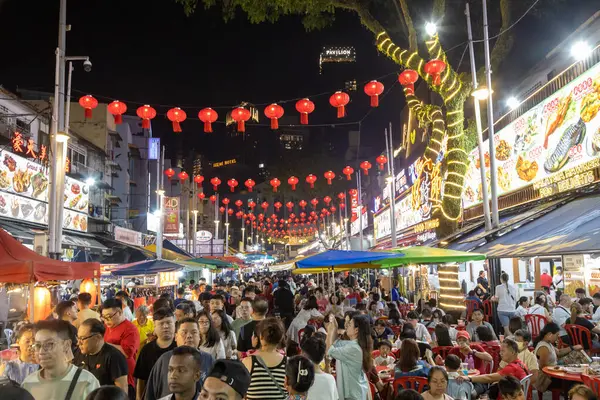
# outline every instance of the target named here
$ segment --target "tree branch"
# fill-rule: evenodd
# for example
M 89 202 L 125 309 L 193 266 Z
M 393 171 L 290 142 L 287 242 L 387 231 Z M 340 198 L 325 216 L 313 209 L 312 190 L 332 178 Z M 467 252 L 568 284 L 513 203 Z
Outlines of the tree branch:
M 408 33 L 409 49 L 410 51 L 414 51 L 418 50 L 417 36 L 411 16 L 407 5 L 406 0 L 399 0 L 400 5 L 405 23 L 407 28 Z

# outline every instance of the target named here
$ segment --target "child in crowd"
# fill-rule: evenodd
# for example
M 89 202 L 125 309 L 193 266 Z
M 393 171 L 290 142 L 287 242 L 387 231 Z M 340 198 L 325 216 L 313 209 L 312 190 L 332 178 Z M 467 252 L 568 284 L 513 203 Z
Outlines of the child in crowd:
M 374 359 L 375 366 L 389 366 L 394 364 L 396 360 L 391 354 L 392 347 L 391 343 L 387 340 L 381 340 L 378 345 L 379 352 L 379 356 Z

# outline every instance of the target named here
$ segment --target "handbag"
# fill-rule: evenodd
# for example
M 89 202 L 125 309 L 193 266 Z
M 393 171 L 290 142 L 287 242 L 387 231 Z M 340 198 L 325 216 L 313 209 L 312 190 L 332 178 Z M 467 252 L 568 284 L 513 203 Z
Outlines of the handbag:
M 255 357 L 257 361 L 265 371 L 268 375 L 269 377 L 275 385 L 275 386 L 285 399 L 288 395 L 281 387 L 272 374 L 270 370 L 266 365 L 264 361 L 261 357 L 257 355 L 254 355 L 251 357 Z

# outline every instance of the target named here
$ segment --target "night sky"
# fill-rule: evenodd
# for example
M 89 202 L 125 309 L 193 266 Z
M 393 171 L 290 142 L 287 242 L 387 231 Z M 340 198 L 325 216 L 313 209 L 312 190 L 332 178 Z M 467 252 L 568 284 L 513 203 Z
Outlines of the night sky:
M 397 66 L 378 53 L 373 45 L 373 35 L 361 26 L 357 17 L 352 14 L 339 12 L 333 25 L 322 31 L 306 32 L 298 17 L 286 17 L 276 24 L 251 25 L 242 14 L 232 21 L 224 22 L 218 8 L 207 11 L 199 8 L 193 16 L 187 17 L 180 6 L 169 0 L 69 0 L 68 22 L 73 28 L 67 35 L 67 55 L 89 55 L 93 64 L 92 73 L 85 73 L 79 66 L 73 76 L 74 96 L 90 93 L 102 101 L 116 99 L 127 101 L 130 113 L 141 103 L 153 104 L 161 114 L 172 106 L 180 106 L 188 112 L 188 122 L 183 125 L 184 135 L 177 141 L 162 115 L 156 118 L 155 130 L 173 150 L 183 141 L 203 148 L 201 125 L 196 116 L 200 108 L 225 106 L 219 110 L 222 120 L 226 111 L 241 101 L 265 104 L 343 89 L 343 82 L 332 68 L 319 76 L 318 60 L 322 45 L 355 46 L 358 59 L 353 71 L 359 83 L 398 71 Z M 17 87 L 51 92 L 54 73 L 54 50 L 57 44 L 58 0 L 0 0 L 0 35 L 3 53 L 0 69 L 0 83 L 12 91 Z M 504 71 L 498 71 L 498 77 L 508 81 L 538 60 L 564 37 L 597 10 L 597 2 L 592 0 L 559 1 L 543 18 L 528 16 L 515 28 L 518 35 L 513 55 L 519 62 L 508 62 Z M 380 109 L 373 111 L 363 123 L 363 143 L 380 149 L 383 145 L 383 129 L 390 120 L 399 128 L 399 113 L 405 102 L 397 84 L 382 102 Z M 448 48 L 464 41 L 463 0 L 448 0 L 449 7 L 456 11 L 449 12 L 442 28 L 442 40 Z M 312 98 L 318 108 L 310 122 L 335 123 L 335 112 L 328 103 L 329 95 Z M 360 85 L 349 107 L 347 121 L 358 121 L 368 110 L 368 99 Z M 449 57 L 456 66 L 465 45 L 450 51 Z M 296 116 L 294 102 L 284 104 L 286 114 Z M 384 82 L 389 87 L 396 80 L 392 74 Z M 468 68 L 468 53 L 461 64 L 461 70 Z M 420 14 L 414 18 L 416 24 L 425 18 Z M 215 134 L 224 128 L 217 127 Z

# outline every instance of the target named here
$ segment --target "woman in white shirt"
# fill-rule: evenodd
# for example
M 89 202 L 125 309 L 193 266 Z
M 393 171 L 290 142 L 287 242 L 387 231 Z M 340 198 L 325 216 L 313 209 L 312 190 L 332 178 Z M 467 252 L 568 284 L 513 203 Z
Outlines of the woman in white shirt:
M 325 338 L 326 336 L 320 333 L 317 333 L 302 340 L 301 347 L 303 354 L 313 362 L 315 375 L 313 384 L 310 388 L 307 395 L 307 400 L 338 400 L 339 397 L 335 380 L 333 376 L 323 371 L 320 366 L 323 361 L 325 355 L 326 345 Z
M 213 325 L 219 334 L 224 345 L 226 358 L 229 359 L 233 359 L 237 358 L 237 341 L 235 333 L 229 323 L 223 310 L 215 310 L 211 313 L 211 317 Z
M 524 322 L 524 319 L 525 315 L 529 313 L 529 298 L 525 296 L 523 296 L 519 298 L 518 302 L 518 306 L 515 312 L 515 316 L 519 316 Z
M 225 348 L 222 340 L 218 332 L 213 325 L 210 315 L 205 311 L 201 311 L 198 316 L 199 329 L 200 333 L 200 342 L 199 349 L 212 355 L 214 359 L 222 359 L 226 358 Z
M 501 277 L 501 285 L 496 286 L 494 299 L 498 302 L 497 310 L 499 319 L 504 329 L 507 336 L 511 334 L 508 328 L 510 319 L 514 316 L 516 309 L 517 295 L 517 291 L 515 287 L 508 283 L 509 278 L 508 273 L 502 272 Z
M 542 316 L 546 317 L 547 321 L 552 321 L 552 319 L 547 308 L 546 295 L 543 293 L 539 293 L 535 298 L 535 303 L 529 310 L 528 314 L 542 315 Z
M 324 319 L 323 315 L 318 311 L 318 305 L 317 300 L 315 296 L 310 296 L 308 300 L 302 310 L 300 310 L 290 325 L 288 329 L 287 334 L 288 339 L 294 342 L 299 344 L 298 332 L 306 326 L 309 320 L 314 319 Z

